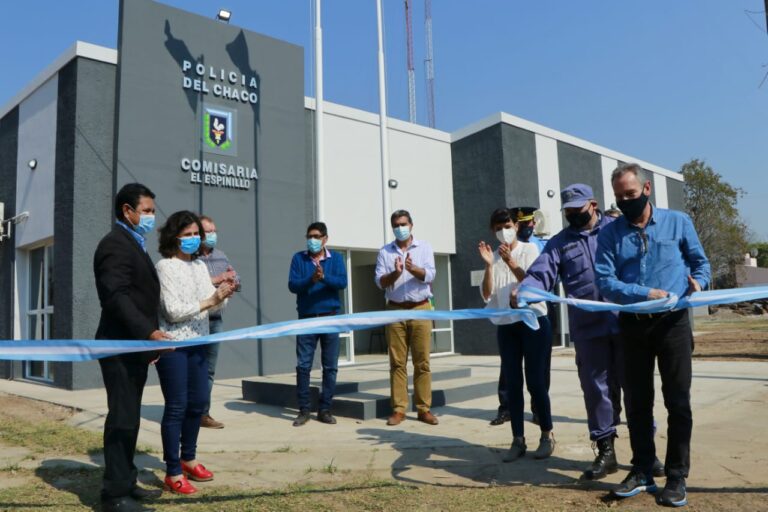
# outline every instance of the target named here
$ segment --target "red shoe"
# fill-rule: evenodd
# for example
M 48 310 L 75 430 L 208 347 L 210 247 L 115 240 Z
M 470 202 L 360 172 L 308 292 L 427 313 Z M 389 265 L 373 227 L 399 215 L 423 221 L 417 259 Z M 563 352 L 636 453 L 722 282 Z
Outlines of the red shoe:
M 167 490 L 175 493 L 188 495 L 196 493 L 197 489 L 191 485 L 183 474 L 180 479 L 174 482 L 170 476 L 166 476 L 164 480 L 164 488 Z
M 181 464 L 183 472 L 189 479 L 200 482 L 208 481 L 213 480 L 214 476 L 212 472 L 208 471 L 202 464 L 197 464 L 194 468 L 182 461 Z

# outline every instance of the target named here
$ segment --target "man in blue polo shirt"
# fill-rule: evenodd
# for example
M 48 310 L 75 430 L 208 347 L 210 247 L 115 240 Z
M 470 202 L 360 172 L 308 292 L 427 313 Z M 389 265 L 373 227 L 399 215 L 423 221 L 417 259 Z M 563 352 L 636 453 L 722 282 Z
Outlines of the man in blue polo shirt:
M 656 452 L 652 431 L 654 395 L 654 370 L 657 360 L 662 383 L 664 403 L 668 413 L 667 447 L 665 465 L 667 480 L 664 490 L 656 496 L 660 505 L 683 506 L 687 504 L 685 480 L 689 474 L 692 419 L 690 400 L 693 339 L 687 310 L 650 314 L 619 314 L 619 328 L 624 345 L 627 417 L 633 454 L 632 469 L 623 482 L 611 492 L 618 497 L 630 497 L 644 491 L 655 492 L 657 487 L 650 472 Z M 595 269 L 599 291 L 608 300 L 622 305 L 667 297 L 674 294 L 679 297 L 708 287 L 711 276 L 710 266 L 690 218 L 685 213 L 658 208 L 650 203 L 651 180 L 639 164 L 622 164 L 613 171 L 611 181 L 617 205 L 624 215 L 600 231 Z
M 290 268 L 288 288 L 297 295 L 297 310 L 300 318 L 308 318 L 335 315 L 341 310 L 339 292 L 347 287 L 346 266 L 340 253 L 331 251 L 326 248 L 328 233 L 326 225 L 321 222 L 313 222 L 307 229 L 306 236 L 307 250 L 298 252 L 293 257 Z M 339 342 L 339 333 L 330 334 L 310 334 L 298 335 L 296 342 L 297 366 L 297 397 L 299 413 L 293 423 L 294 426 L 303 426 L 310 418 L 310 374 L 318 341 L 321 346 L 322 388 L 317 419 L 323 423 L 335 424 L 336 420 L 331 413 L 332 400 L 334 393 L 338 368 Z

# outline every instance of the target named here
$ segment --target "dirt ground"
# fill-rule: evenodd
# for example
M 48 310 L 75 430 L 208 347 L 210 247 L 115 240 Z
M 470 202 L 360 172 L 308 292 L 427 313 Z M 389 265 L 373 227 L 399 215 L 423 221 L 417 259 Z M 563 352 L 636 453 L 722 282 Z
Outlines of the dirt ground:
M 733 313 L 728 310 L 720 310 L 715 314 L 708 317 L 694 319 L 695 341 L 694 358 L 713 360 L 727 360 L 768 361 L 768 315 L 757 315 L 744 316 Z

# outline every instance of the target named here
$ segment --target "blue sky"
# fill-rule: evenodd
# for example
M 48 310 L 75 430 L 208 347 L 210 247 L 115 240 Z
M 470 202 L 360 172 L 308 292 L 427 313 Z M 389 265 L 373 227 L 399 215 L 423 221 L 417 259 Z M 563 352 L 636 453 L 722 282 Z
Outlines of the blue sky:
M 765 212 L 768 201 L 768 83 L 758 88 L 768 68 L 768 41 L 764 14 L 746 15 L 745 11 L 764 11 L 763 0 L 648 0 L 640 2 L 593 0 L 536 0 L 432 0 L 437 127 L 450 132 L 501 110 L 674 170 L 693 157 L 706 159 L 730 184 L 743 188 L 747 194 L 740 202 L 741 212 L 758 239 L 768 241 L 768 223 Z M 77 39 L 114 48 L 117 36 L 118 0 L 26 0 L 12 8 L 5 4 L 0 17 L 0 106 L 4 103 Z M 375 0 L 324 0 L 325 99 L 370 111 L 378 111 Z M 208 16 L 225 6 L 233 11 L 233 24 L 305 46 L 306 93 L 312 95 L 311 0 L 166 0 L 168 4 Z M 403 119 L 408 117 L 403 0 L 384 0 L 389 115 Z M 418 121 L 425 124 L 423 0 L 414 0 L 414 33 L 417 86 Z

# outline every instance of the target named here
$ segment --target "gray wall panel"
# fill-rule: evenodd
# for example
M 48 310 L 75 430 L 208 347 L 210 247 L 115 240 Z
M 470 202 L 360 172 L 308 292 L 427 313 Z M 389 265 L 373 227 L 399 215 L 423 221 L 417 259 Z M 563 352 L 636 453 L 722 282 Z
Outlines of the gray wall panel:
M 601 208 L 605 208 L 602 199 L 604 196 L 601 158 L 599 154 L 562 142 L 558 141 L 557 145 L 558 151 L 558 159 L 560 178 L 560 190 L 571 184 L 578 183 L 583 183 L 591 186 Z M 568 225 L 565 221 L 563 225 Z
M 666 181 L 668 204 L 668 208 L 674 210 L 685 211 L 684 190 L 684 182 L 679 181 L 665 177 Z
M 5 206 L 5 218 L 15 216 L 16 192 L 16 175 L 18 143 L 19 110 L 17 106 L 6 114 L 0 121 L 0 200 Z M 15 248 L 15 241 L 11 239 L 0 242 L 0 306 L 0 339 L 13 339 L 14 278 Z M 0 361 L 0 378 L 8 378 L 12 376 L 12 362 Z
M 93 254 L 100 239 L 111 228 L 112 222 L 107 214 L 94 215 L 93 212 L 112 212 L 112 163 L 113 157 L 116 66 L 79 57 L 77 61 L 77 103 L 75 137 L 75 158 L 72 201 L 74 205 L 71 232 L 73 242 L 72 251 L 72 307 L 76 319 L 72 327 L 72 338 L 90 338 L 95 335 L 100 315 L 100 307 L 94 281 L 92 262 Z M 74 366 L 72 386 L 76 389 L 102 386 L 101 374 L 97 362 L 79 363 Z
M 224 314 L 225 329 L 230 329 L 295 318 L 295 299 L 287 289 L 287 270 L 296 238 L 303 234 L 309 217 L 305 141 L 306 124 L 303 91 L 303 48 L 146 0 L 121 1 L 118 131 L 116 163 L 116 187 L 130 181 L 142 181 L 157 194 L 159 226 L 172 212 L 183 209 L 199 210 L 215 219 L 219 233 L 220 246 L 241 276 L 242 291 L 233 298 Z M 295 367 L 295 356 L 283 347 L 294 342 L 288 338 L 260 343 L 225 344 L 220 355 L 217 373 L 221 378 L 285 371 Z M 259 168 L 259 180 L 252 180 L 249 191 L 215 187 L 190 183 L 190 174 L 180 171 L 181 158 L 191 158 Z M 205 108 L 218 107 L 235 110 L 236 154 L 212 154 L 203 141 L 202 122 Z M 227 84 L 217 76 L 220 71 L 257 79 L 258 103 L 250 104 L 213 95 L 213 86 Z M 205 65 L 209 94 L 182 88 L 184 76 L 197 78 L 192 72 L 183 70 L 184 60 Z M 157 259 L 155 234 L 148 242 L 153 258 Z M 210 67 L 214 68 L 215 79 L 208 76 Z
M 455 222 L 456 236 L 456 254 L 451 257 L 453 309 L 484 307 L 477 287 L 471 286 L 470 273 L 474 270 L 482 270 L 484 266 L 477 250 L 478 240 L 485 240 L 492 244 L 495 239 L 488 229 L 488 220 L 493 209 L 506 205 L 504 166 L 504 157 L 502 149 L 502 125 L 495 125 L 451 144 L 452 158 L 454 201 L 456 208 Z M 486 320 L 454 322 L 454 343 L 456 352 L 471 354 L 497 354 L 495 327 Z
M 534 133 L 511 125 L 501 124 L 501 141 L 503 154 L 505 193 L 506 206 L 511 207 L 524 206 L 539 207 L 539 192 L 535 137 Z

